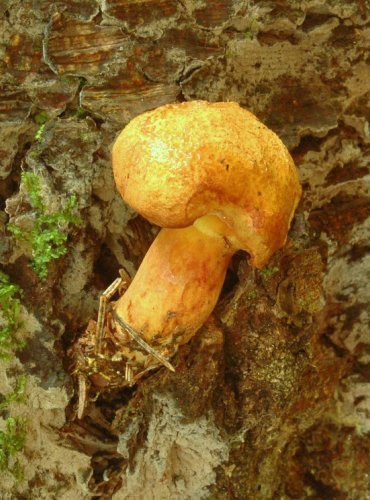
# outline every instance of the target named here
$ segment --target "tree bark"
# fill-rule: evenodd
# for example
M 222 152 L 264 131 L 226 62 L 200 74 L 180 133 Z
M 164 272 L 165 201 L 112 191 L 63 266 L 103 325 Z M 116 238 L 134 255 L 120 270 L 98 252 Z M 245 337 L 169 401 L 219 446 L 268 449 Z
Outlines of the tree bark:
M 22 290 L 21 333 L 27 344 L 9 361 L 0 362 L 0 394 L 10 393 L 20 372 L 27 375 L 27 399 L 6 410 L 27 417 L 27 440 L 18 460 L 25 467 L 22 481 L 7 472 L 0 480 L 3 498 L 59 498 L 168 499 L 369 498 L 370 486 L 369 253 L 370 211 L 369 186 L 369 69 L 368 60 L 370 8 L 368 0 L 279 0 L 273 1 L 223 0 L 206 2 L 162 0 L 105 0 L 4 0 L 0 7 L 0 203 L 0 267 Z M 99 296 L 123 268 L 133 276 L 158 230 L 132 211 L 116 193 L 111 168 L 110 148 L 116 135 L 135 115 L 166 103 L 194 99 L 240 102 L 282 138 L 296 162 L 304 192 L 285 247 L 274 255 L 265 270 L 251 270 L 246 253 L 234 255 L 216 311 L 192 341 L 180 348 L 172 360 L 176 373 L 159 368 L 130 388 L 107 384 L 99 390 L 87 381 L 86 406 L 83 419 L 77 419 L 77 380 L 71 356 L 90 319 L 96 320 Z M 68 226 L 67 254 L 49 263 L 47 279 L 41 281 L 29 264 L 33 257 L 27 241 L 14 239 L 8 228 L 9 221 L 27 233 L 34 225 L 35 211 L 20 172 L 34 172 L 40 181 L 41 197 L 51 213 L 62 210 L 71 195 L 76 195 L 76 213 L 83 223 Z

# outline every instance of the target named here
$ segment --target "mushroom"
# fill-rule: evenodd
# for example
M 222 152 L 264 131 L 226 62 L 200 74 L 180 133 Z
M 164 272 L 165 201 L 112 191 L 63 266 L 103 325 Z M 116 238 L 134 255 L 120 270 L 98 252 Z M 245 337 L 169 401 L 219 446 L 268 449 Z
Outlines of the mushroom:
M 233 102 L 220 102 L 192 101 L 166 105 L 135 117 L 119 135 L 114 144 L 112 153 L 113 169 L 116 185 L 123 199 L 136 211 L 152 223 L 162 228 L 148 251 L 127 291 L 115 304 L 115 316 L 119 326 L 133 330 L 149 345 L 160 352 L 187 342 L 207 320 L 216 304 L 222 287 L 229 262 L 233 254 L 240 249 L 249 253 L 251 265 L 261 269 L 274 252 L 284 245 L 291 220 L 301 195 L 301 189 L 293 160 L 281 140 L 252 114 Z

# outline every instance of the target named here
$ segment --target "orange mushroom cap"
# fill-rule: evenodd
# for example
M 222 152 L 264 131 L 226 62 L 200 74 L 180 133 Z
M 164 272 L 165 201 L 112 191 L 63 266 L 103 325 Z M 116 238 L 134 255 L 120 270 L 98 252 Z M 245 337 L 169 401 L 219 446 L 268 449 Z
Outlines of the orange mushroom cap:
M 177 104 L 169 104 L 140 115 L 133 119 L 118 136 L 113 148 L 113 171 L 117 187 L 124 200 L 135 210 L 153 223 L 165 228 L 178 228 L 190 226 L 198 219 L 206 215 L 216 215 L 229 227 L 233 235 L 229 239 L 235 247 L 249 251 L 254 266 L 262 267 L 273 253 L 285 243 L 290 223 L 301 195 L 301 190 L 296 169 L 289 152 L 277 135 L 260 122 L 254 115 L 233 102 L 210 103 L 205 101 L 193 101 Z

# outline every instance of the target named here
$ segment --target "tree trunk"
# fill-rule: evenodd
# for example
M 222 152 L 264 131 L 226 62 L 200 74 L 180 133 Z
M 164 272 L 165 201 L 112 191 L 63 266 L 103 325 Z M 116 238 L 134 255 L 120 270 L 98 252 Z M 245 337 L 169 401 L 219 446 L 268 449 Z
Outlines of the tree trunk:
M 18 345 L 0 365 L 0 451 L 8 417 L 26 418 L 25 445 L 1 462 L 0 498 L 116 499 L 241 499 L 370 498 L 369 240 L 370 228 L 369 168 L 370 72 L 368 62 L 370 7 L 368 0 L 274 0 L 221 0 L 217 1 L 129 0 L 4 0 L 0 6 L 0 139 L 0 265 L 9 280 L 24 291 L 14 297 L 21 302 L 16 338 L 25 339 L 25 348 Z M 202 330 L 172 358 L 175 374 L 163 367 L 144 376 L 133 388 L 122 387 L 112 376 L 116 366 L 100 387 L 87 376 L 85 393 L 78 379 L 77 349 L 93 350 L 84 332 L 90 320 L 96 320 L 100 293 L 118 276 L 121 267 L 133 276 L 158 230 L 126 206 L 115 189 L 111 168 L 110 148 L 117 133 L 137 114 L 166 103 L 195 99 L 240 102 L 282 138 L 296 162 L 304 192 L 284 248 L 275 254 L 263 271 L 252 270 L 245 252 L 234 255 L 218 305 Z M 47 231 L 67 237 L 41 274 L 36 251 L 46 258 L 50 248 L 40 241 Z M 26 374 L 26 396 L 5 404 L 7 394 L 17 394 L 16 380 Z M 58 213 L 57 226 L 45 216 Z M 78 402 L 79 391 L 87 397 L 84 404 Z

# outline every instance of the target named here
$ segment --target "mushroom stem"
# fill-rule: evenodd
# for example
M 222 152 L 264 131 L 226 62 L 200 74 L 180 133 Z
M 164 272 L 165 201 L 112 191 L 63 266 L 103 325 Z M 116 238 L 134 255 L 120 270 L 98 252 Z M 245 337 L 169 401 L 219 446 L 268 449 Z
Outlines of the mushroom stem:
M 216 304 L 222 287 L 230 258 L 236 250 L 227 239 L 228 228 L 219 218 L 207 215 L 194 225 L 186 228 L 176 229 L 162 229 L 151 246 L 127 291 L 115 304 L 115 314 L 138 332 L 143 339 L 152 346 L 168 346 L 186 343 L 205 322 Z

